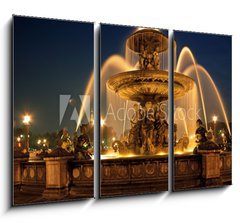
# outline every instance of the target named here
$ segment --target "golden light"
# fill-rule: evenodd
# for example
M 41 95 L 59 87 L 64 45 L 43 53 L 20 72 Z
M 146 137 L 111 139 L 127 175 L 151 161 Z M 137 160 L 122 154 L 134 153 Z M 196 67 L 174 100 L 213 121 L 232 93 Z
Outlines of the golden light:
M 156 154 L 162 156 L 163 155 L 167 155 L 169 153 L 164 152 L 160 152 Z
M 31 119 L 30 115 L 24 115 L 23 119 L 23 123 L 26 125 L 29 125 L 31 120 Z
M 102 144 L 104 144 L 104 140 L 102 140 Z
M 218 118 L 218 117 L 214 115 L 213 118 L 213 122 L 216 123 Z
M 39 139 L 37 142 L 38 146 L 39 145 L 41 144 L 41 140 Z
M 224 133 L 222 133 L 221 136 L 224 137 Z
M 181 155 L 184 153 L 181 151 L 174 151 L 174 154 Z
M 45 139 L 43 139 L 43 142 L 46 143 L 48 141 Z
M 103 127 L 105 123 L 105 121 L 102 117 L 101 119 L 101 127 Z
M 116 139 L 114 136 L 112 139 L 113 143 Z
M 20 137 L 21 138 L 25 137 L 21 134 Z
M 17 142 L 20 142 L 21 138 L 19 137 L 17 137 Z
M 193 134 L 189 136 L 190 139 L 194 139 L 196 137 L 195 134 Z

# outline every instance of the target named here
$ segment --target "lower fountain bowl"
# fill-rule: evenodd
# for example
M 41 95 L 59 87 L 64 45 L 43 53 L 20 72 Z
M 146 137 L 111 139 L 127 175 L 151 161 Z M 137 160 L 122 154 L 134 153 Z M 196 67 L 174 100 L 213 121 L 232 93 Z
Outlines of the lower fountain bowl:
M 107 88 L 112 91 L 118 94 L 122 99 L 140 102 L 140 103 L 144 103 L 150 101 L 154 103 L 164 101 L 168 99 L 168 71 L 160 70 L 134 70 L 130 71 L 124 72 L 114 75 L 107 81 Z M 193 79 L 183 74 L 174 72 L 174 97 L 175 99 L 183 96 L 192 89 L 195 83 Z

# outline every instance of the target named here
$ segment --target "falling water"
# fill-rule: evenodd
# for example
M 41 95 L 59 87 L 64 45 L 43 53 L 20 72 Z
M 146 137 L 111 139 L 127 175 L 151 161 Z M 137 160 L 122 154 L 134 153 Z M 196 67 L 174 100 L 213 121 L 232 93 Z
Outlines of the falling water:
M 116 74 L 122 72 L 136 69 L 128 63 L 124 58 L 119 55 L 114 55 L 109 57 L 102 67 L 101 72 L 101 112 L 104 117 L 106 125 L 112 127 L 116 132 L 118 137 L 124 134 L 125 130 L 129 128 L 130 126 L 128 121 L 129 113 L 127 113 L 128 108 L 133 106 L 133 102 L 126 102 L 126 100 L 122 99 L 116 94 L 107 89 L 106 82 L 111 76 Z
M 190 49 L 186 47 L 184 47 L 181 52 L 176 67 L 176 71 L 184 74 L 193 78 L 197 84 L 198 88 L 187 93 L 182 99 L 176 100 L 175 104 L 186 109 L 192 108 L 192 106 L 196 106 L 196 108 L 200 108 L 197 104 L 195 105 L 191 105 L 188 103 L 198 102 L 199 104 L 197 96 L 200 95 L 202 111 L 205 122 L 207 128 L 208 121 L 207 119 L 207 115 L 213 115 L 217 112 L 223 115 L 223 119 L 225 122 L 230 135 L 231 135 L 231 132 L 225 108 L 221 97 L 218 89 L 210 74 L 207 71 L 207 70 L 197 63 Z M 188 129 L 189 135 L 192 134 L 192 131 Z M 207 101 L 203 100 L 207 97 L 208 99 Z M 192 122 L 187 121 L 191 124 Z
M 197 119 L 203 117 L 197 111 L 199 107 L 199 99 L 198 94 L 197 87 L 198 86 L 194 85 L 193 89 L 187 93 L 182 98 L 175 100 L 174 122 L 177 126 L 177 138 L 181 138 L 184 134 L 190 136 L 194 134 L 196 129 L 196 121 Z
M 206 112 L 205 103 L 203 95 L 201 82 L 199 77 L 198 70 L 196 68 L 197 63 L 196 60 L 193 55 L 191 51 L 188 47 L 184 47 L 181 52 L 179 58 L 176 69 L 177 72 L 183 72 L 183 67 L 184 67 L 188 64 L 189 60 L 188 60 L 189 58 L 192 62 L 195 68 L 196 75 L 197 79 L 198 87 L 200 95 L 202 105 L 204 116 L 205 123 L 206 127 L 207 130 L 208 128 L 207 117 Z
M 218 118 L 220 120 L 224 120 L 228 130 L 228 131 L 231 136 L 231 130 L 229 125 L 229 121 L 227 117 L 227 114 L 225 109 L 224 104 L 219 91 L 216 85 L 211 76 L 206 69 L 202 66 L 198 64 L 196 66 L 190 66 L 190 67 L 186 69 L 184 73 L 189 76 L 193 73 L 196 68 L 201 77 L 204 88 L 204 96 L 208 98 L 207 103 L 208 113 L 213 115 L 217 113 L 219 115 Z M 209 84 L 210 82 L 210 86 Z M 220 104 L 220 108 L 219 106 Z
M 133 68 L 120 56 L 118 55 L 114 55 L 110 57 L 109 57 L 106 62 L 102 65 L 101 74 L 101 83 L 106 83 L 106 82 L 111 75 L 117 73 L 121 71 L 125 71 Z M 85 91 L 85 95 L 93 95 L 93 94 L 94 74 L 92 73 L 88 83 Z M 77 123 L 76 130 L 78 129 L 80 124 L 81 124 L 84 114 L 86 105 L 86 98 L 82 103 L 79 114 Z M 106 97 L 106 85 L 104 84 L 105 85 L 101 85 L 101 103 L 105 101 L 103 98 Z

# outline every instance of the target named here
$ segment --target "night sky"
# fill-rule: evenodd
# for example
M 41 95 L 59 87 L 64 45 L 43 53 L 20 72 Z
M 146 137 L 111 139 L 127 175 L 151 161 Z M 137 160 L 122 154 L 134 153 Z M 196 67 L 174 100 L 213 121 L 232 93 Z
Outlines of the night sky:
M 75 128 L 76 123 L 69 120 L 72 110 L 71 106 L 64 117 L 62 126 L 59 126 L 59 95 L 64 94 L 69 94 L 76 99 L 79 94 L 84 94 L 90 75 L 93 70 L 93 24 L 89 23 L 73 22 L 57 20 L 38 19 L 25 17 L 14 17 L 14 102 L 15 126 L 20 126 L 21 119 L 23 112 L 29 112 L 33 115 L 32 131 L 39 133 L 58 130 L 62 127 Z M 230 36 L 212 35 L 208 35 L 196 33 L 180 32 L 175 32 L 175 38 L 177 42 L 177 56 L 184 46 L 188 46 L 196 57 L 198 63 L 204 66 L 209 72 L 220 90 L 222 96 L 227 110 L 231 112 L 231 40 Z M 136 27 L 120 26 L 102 25 L 101 30 L 101 63 L 105 62 L 107 58 L 114 54 L 119 54 L 124 56 L 125 44 L 126 39 L 131 33 L 135 31 Z
M 32 120 L 31 131 L 38 133 L 44 133 L 48 131 L 56 131 L 65 126 L 71 130 L 76 127 L 76 122 L 69 120 L 74 106 L 68 106 L 61 126 L 59 126 L 59 96 L 62 94 L 72 95 L 72 97 L 75 101 L 76 107 L 81 102 L 77 100 L 79 94 L 84 94 L 90 75 L 93 70 L 93 24 L 89 23 L 29 18 L 27 17 L 14 17 L 14 102 L 15 126 L 20 126 L 22 116 L 25 112 L 29 112 L 32 116 Z

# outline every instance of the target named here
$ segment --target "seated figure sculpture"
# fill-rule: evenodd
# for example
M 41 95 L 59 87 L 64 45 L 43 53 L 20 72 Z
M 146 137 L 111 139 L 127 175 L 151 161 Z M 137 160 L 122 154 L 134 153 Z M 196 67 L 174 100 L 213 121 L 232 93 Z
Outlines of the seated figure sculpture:
M 154 123 L 155 121 L 154 116 L 154 112 L 152 102 L 151 103 L 150 101 L 145 103 L 144 114 L 143 120 L 142 123 L 142 128 L 143 144 L 141 148 L 141 153 L 144 154 L 153 154 L 155 153 L 155 149 L 153 143 L 152 144 L 153 140 Z
M 84 125 L 84 124 L 80 126 L 81 135 L 78 138 L 78 140 L 75 149 L 75 154 L 77 158 L 82 159 L 88 160 L 91 159 L 91 155 L 92 155 L 89 150 L 91 146 L 90 142 L 89 137 L 87 134 L 87 125 Z
M 160 70 L 160 62 L 159 51 L 159 47 L 156 47 L 156 48 L 153 54 L 153 58 L 154 66 L 155 70 Z
M 165 114 L 162 110 L 161 108 L 161 104 L 157 104 L 155 107 L 155 115 L 154 132 L 153 143 L 156 149 L 157 147 L 159 151 L 168 143 L 168 124 L 165 119 Z
M 147 53 L 146 49 L 145 51 L 144 45 L 141 45 L 140 47 L 139 62 L 139 69 L 141 70 L 145 70 L 146 68 Z
M 132 149 L 134 153 L 138 154 L 140 153 L 139 149 L 140 149 L 142 143 L 141 140 L 140 132 L 141 130 L 141 115 L 142 117 L 141 111 L 138 104 L 134 104 L 134 113 L 130 121 L 131 125 L 131 128 L 129 132 L 128 141 L 128 146 L 131 151 Z
M 197 145 L 194 150 L 193 153 L 197 154 L 198 153 L 202 151 L 209 150 L 220 150 L 220 148 L 216 143 L 211 140 L 209 140 L 210 138 L 211 137 L 207 137 L 208 133 L 208 132 L 204 126 L 203 125 L 202 121 L 199 118 L 196 123 L 197 127 L 197 129 L 195 133 L 196 137 L 196 141 Z
M 58 144 L 59 148 L 61 148 L 67 151 L 67 152 L 71 152 L 73 149 L 73 147 L 70 135 L 69 134 L 67 129 L 65 128 L 63 128 L 58 134 Z

